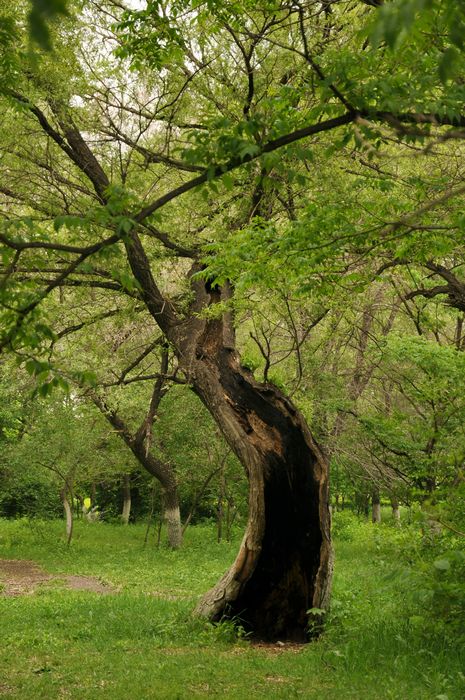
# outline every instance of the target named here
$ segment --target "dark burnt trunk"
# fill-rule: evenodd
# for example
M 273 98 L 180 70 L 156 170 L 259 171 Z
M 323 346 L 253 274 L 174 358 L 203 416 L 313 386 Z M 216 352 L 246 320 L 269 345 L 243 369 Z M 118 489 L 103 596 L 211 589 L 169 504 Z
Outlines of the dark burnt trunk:
M 230 324 L 223 320 L 203 321 L 199 332 L 190 334 L 179 359 L 189 376 L 192 387 L 215 419 L 227 440 L 246 470 L 249 481 L 249 516 L 245 534 L 235 562 L 218 583 L 198 604 L 197 611 L 212 620 L 235 617 L 258 638 L 269 640 L 288 639 L 304 641 L 307 637 L 308 611 L 312 608 L 325 608 L 328 604 L 332 566 L 328 501 L 328 473 L 326 461 L 311 435 L 303 417 L 287 398 L 274 385 L 258 383 L 249 371 L 241 366 L 234 348 Z

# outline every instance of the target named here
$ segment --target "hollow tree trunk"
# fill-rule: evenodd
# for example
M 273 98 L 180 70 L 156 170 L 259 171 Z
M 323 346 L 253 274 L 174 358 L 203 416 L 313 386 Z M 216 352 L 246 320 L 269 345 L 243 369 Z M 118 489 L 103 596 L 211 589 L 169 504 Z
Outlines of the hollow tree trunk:
M 327 462 L 312 437 L 303 417 L 287 398 L 274 386 L 257 382 L 249 371 L 240 365 L 230 324 L 220 319 L 204 321 L 199 333 L 190 333 L 179 359 L 181 365 L 188 359 L 189 382 L 218 424 L 226 439 L 245 468 L 249 482 L 249 510 L 247 526 L 236 560 L 214 588 L 207 593 L 197 606 L 197 612 L 213 620 L 237 616 L 245 627 L 262 639 L 307 639 L 308 609 L 327 607 L 332 573 L 332 556 L 328 502 L 328 475 Z
M 312 607 L 323 608 L 327 606 L 331 573 L 331 556 L 329 515 L 327 497 L 327 471 L 326 464 L 301 415 L 275 387 L 259 385 L 247 371 L 240 367 L 234 354 L 223 348 L 215 364 L 204 359 L 196 368 L 195 390 L 209 408 L 247 471 L 249 479 L 249 516 L 246 531 L 237 557 L 231 568 L 199 604 L 198 611 L 213 620 L 237 615 L 258 637 L 269 639 L 304 639 L 308 619 L 307 612 Z
M 150 264 L 139 237 L 133 233 L 125 244 L 130 266 L 141 287 L 141 296 L 155 321 L 165 333 L 192 388 L 207 408 L 247 472 L 249 483 L 249 510 L 247 526 L 236 560 L 214 588 L 206 594 L 197 606 L 197 612 L 217 621 L 224 616 L 239 616 L 244 625 L 258 636 L 267 639 L 306 639 L 307 611 L 312 608 L 326 608 L 329 601 L 332 566 L 328 501 L 328 472 L 327 461 L 312 437 L 303 417 L 286 397 L 273 385 L 257 383 L 250 372 L 241 366 L 236 352 L 232 323 L 227 313 L 221 318 L 206 318 L 201 313 L 211 304 L 226 299 L 230 292 L 226 285 L 222 291 L 193 276 L 200 268 L 194 264 L 189 273 L 193 299 L 183 318 L 162 294 L 154 279 Z
M 125 474 L 122 479 L 123 505 L 122 510 L 121 521 L 123 525 L 128 525 L 130 516 L 131 506 L 131 499 L 130 476 L 127 474 Z

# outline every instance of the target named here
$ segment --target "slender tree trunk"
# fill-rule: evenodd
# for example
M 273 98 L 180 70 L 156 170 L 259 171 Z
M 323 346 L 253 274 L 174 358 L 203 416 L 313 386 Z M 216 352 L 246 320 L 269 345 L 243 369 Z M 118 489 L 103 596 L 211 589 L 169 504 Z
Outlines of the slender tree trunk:
M 217 541 L 221 543 L 223 531 L 224 509 L 225 487 L 225 483 L 224 466 L 223 464 L 220 474 L 218 495 L 217 510 Z
M 226 536 L 227 542 L 230 542 L 231 538 L 232 525 L 233 525 L 237 512 L 235 507 L 233 498 L 229 495 L 227 498 L 227 504 L 226 527 L 227 527 Z
M 160 547 L 161 537 L 162 525 L 163 523 L 162 518 L 160 518 L 158 523 L 156 537 L 156 548 L 158 548 Z
M 123 503 L 121 519 L 122 524 L 128 525 L 130 516 L 131 506 L 131 499 L 130 476 L 127 474 L 125 474 L 122 479 L 122 483 Z
M 214 468 L 207 477 L 195 495 L 189 512 L 183 526 L 182 531 L 183 536 L 187 529 L 206 490 L 210 482 L 215 475 L 219 470 L 218 468 Z
M 150 528 L 151 527 L 154 514 L 155 506 L 155 491 L 156 481 L 154 478 L 153 480 L 150 499 L 150 509 L 148 517 L 147 522 L 146 530 L 144 540 L 144 546 L 147 544 Z
M 391 497 L 391 503 L 393 519 L 396 526 L 400 526 L 400 509 L 399 502 L 396 497 Z
M 381 507 L 379 490 L 375 489 L 372 494 L 372 523 L 381 523 Z
M 69 546 L 71 542 L 73 531 L 73 515 L 72 508 L 70 503 L 68 490 L 66 485 L 60 490 L 60 497 L 62 501 L 63 506 L 65 515 L 66 529 L 67 545 Z
M 91 397 L 95 404 L 115 429 L 141 465 L 154 477 L 158 480 L 162 487 L 162 497 L 164 518 L 167 528 L 167 537 L 169 546 L 175 549 L 180 547 L 182 540 L 182 531 L 176 476 L 170 464 L 160 460 L 146 448 L 143 430 L 139 430 L 136 436 L 132 434 L 125 423 L 117 413 L 107 406 L 101 398 L 95 394 Z

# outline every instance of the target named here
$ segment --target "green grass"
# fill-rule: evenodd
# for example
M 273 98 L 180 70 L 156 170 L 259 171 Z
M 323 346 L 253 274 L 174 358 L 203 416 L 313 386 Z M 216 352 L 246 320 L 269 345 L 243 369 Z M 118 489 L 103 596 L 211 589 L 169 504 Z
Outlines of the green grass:
M 12 598 L 0 595 L 1 642 L 0 647 L 0 697 L 24 699 L 47 698 L 134 700 L 187 700 L 191 698 L 299 698 L 325 700 L 407 700 L 464 700 L 464 651 L 434 624 L 418 626 L 414 599 L 408 579 L 397 575 L 399 552 L 418 545 L 418 536 L 410 529 L 399 531 L 388 526 L 374 527 L 343 514 L 336 517 L 336 564 L 332 615 L 322 638 L 297 650 L 257 647 L 237 638 L 231 624 L 215 626 L 193 617 L 191 612 L 199 596 L 217 579 L 233 558 L 241 535 L 237 531 L 233 543 L 216 543 L 213 527 L 199 526 L 189 529 L 181 552 L 143 547 L 144 527 L 77 523 L 75 538 L 69 551 L 63 544 L 63 526 L 61 522 L 39 523 L 0 521 L 0 558 L 34 559 L 50 572 L 94 575 L 118 589 L 117 594 L 104 596 L 82 591 L 69 591 L 59 586 L 42 587 L 36 594 Z

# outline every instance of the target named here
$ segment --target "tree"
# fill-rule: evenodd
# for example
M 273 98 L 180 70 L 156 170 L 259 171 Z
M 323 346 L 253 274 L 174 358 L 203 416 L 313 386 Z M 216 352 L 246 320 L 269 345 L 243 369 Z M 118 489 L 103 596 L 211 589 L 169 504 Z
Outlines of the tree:
M 382 50 L 367 49 L 359 35 L 367 3 L 293 3 L 213 3 L 200 7 L 181 0 L 166 10 L 162 3 L 150 2 L 143 11 L 121 11 L 119 3 L 101 1 L 93 12 L 65 21 L 54 29 L 55 56 L 45 55 L 35 64 L 17 50 L 5 82 L 4 170 L 8 184 L 1 187 L 7 214 L 0 237 L 3 246 L 2 347 L 23 355 L 40 355 L 55 338 L 52 316 L 47 317 L 60 289 L 71 287 L 78 295 L 98 290 L 143 307 L 141 323 L 156 323 L 171 346 L 186 381 L 208 409 L 246 471 L 249 481 L 249 519 L 239 553 L 231 568 L 197 608 L 212 619 L 238 614 L 256 634 L 272 639 L 305 637 L 309 609 L 327 607 L 332 565 L 328 503 L 328 464 L 300 412 L 276 385 L 258 381 L 240 362 L 231 310 L 235 292 L 222 259 L 235 235 L 252 220 L 253 257 L 278 242 L 298 249 L 308 244 L 303 229 L 315 235 L 315 221 L 331 225 L 316 232 L 312 248 L 329 250 L 341 269 L 346 268 L 343 239 L 325 207 L 316 214 L 306 197 L 314 151 L 321 162 L 328 147 L 342 150 L 350 140 L 362 144 L 416 135 L 420 138 L 441 132 L 442 125 L 462 126 L 464 118 L 452 110 L 464 89 L 458 80 L 442 88 L 430 50 L 421 66 L 421 89 L 404 94 L 395 80 L 412 84 L 411 56 L 418 46 L 404 48 L 393 72 L 393 57 Z M 41 378 L 44 395 L 60 382 L 60 368 L 36 358 L 29 367 Z M 409 230 L 422 212 L 410 208 L 389 230 Z M 120 62 L 100 50 L 101 35 L 119 51 Z M 309 261 L 316 276 L 322 259 L 317 253 Z M 356 246 L 364 236 L 358 230 L 349 234 Z M 135 81 L 128 73 L 128 57 L 137 71 Z M 327 196 L 329 178 L 315 199 Z M 20 27 L 21 8 L 10 12 Z M 88 22 L 97 29 L 85 36 Z M 272 264 L 281 265 L 279 251 Z M 459 193 L 451 191 L 442 202 Z

